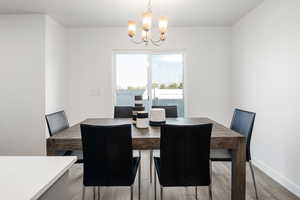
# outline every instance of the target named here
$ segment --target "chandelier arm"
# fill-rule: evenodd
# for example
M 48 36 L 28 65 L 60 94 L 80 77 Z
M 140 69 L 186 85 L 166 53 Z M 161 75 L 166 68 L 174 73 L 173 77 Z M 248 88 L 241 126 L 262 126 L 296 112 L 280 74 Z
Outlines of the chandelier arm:
M 159 43 L 164 42 L 160 39 L 156 40 L 151 39 L 152 42 Z
M 152 40 L 150 40 L 152 44 L 156 46 L 160 46 L 161 44 L 161 40 L 155 41 L 151 39 Z
M 134 40 L 136 39 L 131 38 L 130 41 L 136 44 L 141 44 L 145 42 L 143 40 L 139 41 Z
M 158 40 L 155 40 L 151 38 L 152 41 L 156 43 L 160 43 L 165 41 L 167 39 L 162 40 L 160 37 Z

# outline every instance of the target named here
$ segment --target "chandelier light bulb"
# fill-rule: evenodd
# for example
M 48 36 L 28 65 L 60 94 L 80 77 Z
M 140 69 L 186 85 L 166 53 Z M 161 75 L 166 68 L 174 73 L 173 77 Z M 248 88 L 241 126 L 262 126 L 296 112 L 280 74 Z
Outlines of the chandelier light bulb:
M 131 36 L 131 38 L 135 36 L 136 34 L 136 22 L 132 21 L 128 21 L 128 34 L 130 38 Z
M 159 18 L 159 30 L 161 34 L 165 34 L 167 32 L 168 24 L 168 18 L 164 16 L 163 16 Z
M 149 12 L 145 12 L 142 17 L 142 29 L 145 31 L 149 31 L 151 29 L 152 21 L 152 13 L 148 11 Z

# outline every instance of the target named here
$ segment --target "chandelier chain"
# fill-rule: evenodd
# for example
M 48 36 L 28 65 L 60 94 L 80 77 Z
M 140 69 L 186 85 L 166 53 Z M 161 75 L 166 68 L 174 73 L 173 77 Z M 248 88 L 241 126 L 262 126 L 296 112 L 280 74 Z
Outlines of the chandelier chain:
M 152 12 L 152 0 L 149 0 L 148 3 L 148 11 Z

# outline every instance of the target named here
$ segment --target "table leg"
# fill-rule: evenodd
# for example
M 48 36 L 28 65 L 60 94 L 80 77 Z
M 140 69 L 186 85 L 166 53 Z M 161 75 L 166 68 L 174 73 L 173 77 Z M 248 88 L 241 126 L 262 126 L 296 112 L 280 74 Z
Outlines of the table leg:
M 245 141 L 241 140 L 237 146 L 237 148 L 232 150 L 232 183 L 231 196 L 231 200 L 245 200 L 246 198 L 246 148 Z

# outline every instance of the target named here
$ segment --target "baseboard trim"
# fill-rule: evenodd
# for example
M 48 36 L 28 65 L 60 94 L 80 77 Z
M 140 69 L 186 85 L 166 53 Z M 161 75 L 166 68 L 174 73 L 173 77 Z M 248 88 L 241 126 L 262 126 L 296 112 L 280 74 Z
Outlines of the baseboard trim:
M 265 173 L 288 190 L 298 197 L 300 197 L 300 186 L 295 183 L 286 177 L 281 174 L 277 171 L 271 167 L 267 165 L 263 162 L 255 158 L 253 158 L 252 161 L 254 165 Z

